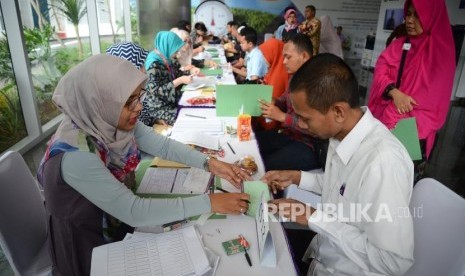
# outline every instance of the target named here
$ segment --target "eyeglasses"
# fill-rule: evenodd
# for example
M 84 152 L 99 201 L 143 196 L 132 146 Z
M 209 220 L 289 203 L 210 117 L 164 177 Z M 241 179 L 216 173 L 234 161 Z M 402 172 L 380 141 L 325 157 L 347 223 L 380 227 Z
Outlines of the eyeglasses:
M 145 98 L 147 90 L 146 92 L 146 90 L 142 88 L 141 91 L 138 96 L 131 96 L 126 103 L 125 106 L 127 106 L 130 111 L 134 111 L 137 109 L 137 105 L 140 103 L 142 103 Z

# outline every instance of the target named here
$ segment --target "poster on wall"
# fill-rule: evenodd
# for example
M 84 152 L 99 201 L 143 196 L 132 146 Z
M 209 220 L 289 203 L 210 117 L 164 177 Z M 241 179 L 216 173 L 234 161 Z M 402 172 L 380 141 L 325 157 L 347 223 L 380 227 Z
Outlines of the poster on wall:
M 342 1 L 338 0 L 314 0 L 310 1 L 302 0 L 294 0 L 293 2 L 300 10 L 304 10 L 306 5 L 312 4 L 316 9 L 316 17 L 320 17 L 326 15 L 330 17 L 332 22 L 335 27 L 340 27 L 340 37 L 344 37 L 345 41 L 343 41 L 344 58 L 353 59 L 362 59 L 366 45 L 367 37 L 375 35 L 377 25 L 381 2 L 380 0 L 346 0 Z
M 259 35 L 259 40 L 263 40 L 264 33 L 274 33 L 277 28 L 284 23 L 284 19 L 283 15 L 288 8 L 292 8 L 296 9 L 298 22 L 302 22 L 304 18 L 303 14 L 297 10 L 291 0 L 273 0 L 275 1 L 257 0 L 248 1 L 230 0 L 223 1 L 213 0 L 202 1 L 200 0 L 191 0 L 192 14 L 192 22 L 201 21 L 205 24 L 208 30 L 215 34 L 220 34 L 222 26 L 218 26 L 217 21 L 224 25 L 228 22 L 213 19 L 217 18 L 219 19 L 225 17 L 221 14 L 225 14 L 222 7 L 220 10 L 219 6 L 224 6 L 233 14 L 233 20 L 240 24 L 242 23 L 246 23 L 255 29 Z M 212 6 L 207 10 L 208 14 L 198 16 L 195 12 L 203 9 L 203 6 Z

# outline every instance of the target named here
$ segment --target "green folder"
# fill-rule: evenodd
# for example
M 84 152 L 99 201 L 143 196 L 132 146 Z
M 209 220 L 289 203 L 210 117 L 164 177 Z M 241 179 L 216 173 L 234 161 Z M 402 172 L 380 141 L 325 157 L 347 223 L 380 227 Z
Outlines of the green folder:
M 217 69 L 203 68 L 199 70 L 201 71 L 200 72 L 206 76 L 212 76 L 221 75 L 223 74 L 223 70 L 221 68 Z
M 244 108 L 243 113 L 253 116 L 260 116 L 261 112 L 260 105 L 258 100 L 261 99 L 267 102 L 271 102 L 273 87 L 268 85 L 250 84 L 243 85 L 217 85 L 216 104 L 216 114 L 219 118 L 223 116 L 235 117 L 239 115 L 242 105 Z
M 414 117 L 410 118 L 404 119 L 398 122 L 395 128 L 391 131 L 404 146 L 407 150 L 412 160 L 421 160 L 422 156 L 420 146 L 416 121 Z
M 263 181 L 245 181 L 244 184 L 244 193 L 245 193 L 249 194 L 250 198 L 250 202 L 249 207 L 247 214 L 248 215 L 254 217 L 256 216 L 259 207 L 261 202 L 261 196 L 264 192 L 265 200 L 268 201 L 271 199 L 269 189 L 267 184 L 262 182 Z

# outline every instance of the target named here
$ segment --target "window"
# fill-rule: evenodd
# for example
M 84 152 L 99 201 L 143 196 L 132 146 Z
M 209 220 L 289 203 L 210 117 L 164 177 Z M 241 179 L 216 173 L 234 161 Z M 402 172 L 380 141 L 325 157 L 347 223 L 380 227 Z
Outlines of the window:
M 3 27 L 3 17 L 0 10 L 1 31 L 0 36 L 0 127 L 0 152 L 4 151 L 15 144 L 22 139 L 27 136 L 26 128 L 22 112 L 19 95 L 17 89 L 16 82 L 12 65 L 10 52 L 8 43 L 8 39 L 5 35 Z
M 58 115 L 59 111 L 53 103 L 51 99 L 56 86 L 61 78 L 70 68 L 91 55 L 89 40 L 89 27 L 87 23 L 87 9 L 85 0 L 53 0 L 49 1 L 31 0 L 20 6 L 23 25 L 23 33 L 30 63 L 33 84 L 39 112 L 41 125 L 43 125 Z

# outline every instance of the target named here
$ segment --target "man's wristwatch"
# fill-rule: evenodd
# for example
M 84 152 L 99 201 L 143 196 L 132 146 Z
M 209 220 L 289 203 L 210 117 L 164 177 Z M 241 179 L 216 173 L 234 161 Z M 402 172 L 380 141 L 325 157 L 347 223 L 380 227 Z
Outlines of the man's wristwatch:
M 207 156 L 203 164 L 203 167 L 205 171 L 210 172 L 210 168 L 209 163 L 210 159 L 216 159 L 215 157 L 208 155 Z

